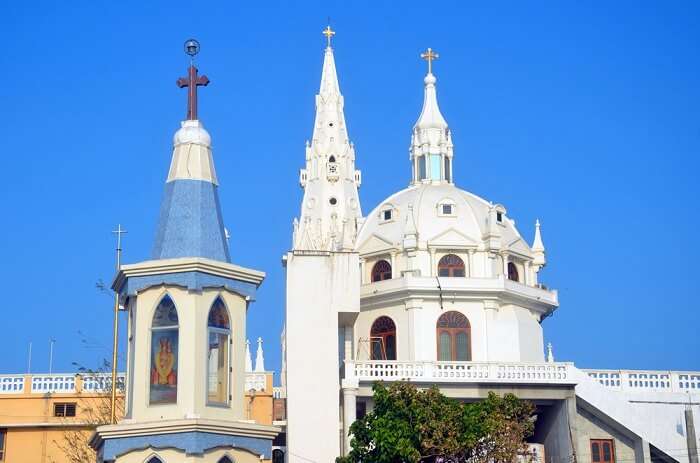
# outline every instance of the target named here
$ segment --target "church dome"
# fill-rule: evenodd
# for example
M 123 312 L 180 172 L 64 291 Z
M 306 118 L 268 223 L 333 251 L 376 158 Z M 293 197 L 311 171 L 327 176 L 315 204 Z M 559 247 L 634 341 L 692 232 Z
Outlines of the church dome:
M 505 216 L 506 210 L 502 206 L 493 204 L 450 183 L 427 183 L 413 185 L 392 195 L 380 203 L 367 217 L 358 235 L 359 252 L 362 253 L 363 244 L 374 237 L 401 249 L 405 237 L 414 235 L 419 242 L 429 244 L 433 243 L 452 244 L 457 247 L 473 247 L 479 249 L 483 248 L 485 239 L 490 233 L 490 217 L 494 217 L 497 225 L 497 230 L 504 247 L 520 242 L 521 238 L 513 222 Z

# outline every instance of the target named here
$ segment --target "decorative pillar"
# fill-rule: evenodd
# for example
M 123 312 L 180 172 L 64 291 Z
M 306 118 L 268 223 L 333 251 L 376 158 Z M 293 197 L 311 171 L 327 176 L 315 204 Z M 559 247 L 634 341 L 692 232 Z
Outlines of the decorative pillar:
M 343 393 L 343 455 L 349 455 L 351 438 L 350 433 L 350 428 L 356 419 L 356 406 L 358 387 L 355 385 L 344 384 L 342 389 Z
M 504 252 L 502 253 L 501 253 L 503 269 L 502 268 L 502 273 L 504 277 L 504 279 L 507 279 L 508 275 L 508 255 Z
M 436 252 L 436 248 L 431 248 L 429 249 L 430 255 L 430 276 L 437 276 L 436 265 L 435 256 Z
M 524 262 L 524 284 L 526 285 L 530 285 L 531 277 L 530 272 L 531 274 L 530 265 L 530 261 L 526 260 Z
M 391 266 L 392 278 L 396 278 L 397 274 L 396 269 L 395 271 L 396 265 L 396 251 L 392 251 L 390 254 L 390 260 Z
M 474 277 L 474 256 L 475 250 L 473 249 L 469 249 L 468 252 L 468 266 L 469 266 L 467 274 L 468 277 Z

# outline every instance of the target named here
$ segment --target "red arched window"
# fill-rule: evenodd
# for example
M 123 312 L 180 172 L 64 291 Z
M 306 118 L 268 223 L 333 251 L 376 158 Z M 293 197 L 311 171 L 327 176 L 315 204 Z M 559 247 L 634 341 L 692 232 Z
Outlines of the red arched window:
M 438 264 L 438 276 L 443 277 L 465 277 L 465 264 L 461 258 L 453 254 L 448 254 L 441 258 Z
M 471 361 L 471 352 L 470 325 L 468 319 L 462 313 L 455 311 L 450 311 L 443 314 L 438 320 L 436 326 L 438 361 Z
M 519 280 L 519 276 L 518 271 L 516 266 L 513 262 L 509 262 L 507 266 L 508 274 L 508 279 L 514 281 L 518 282 Z
M 370 337 L 372 360 L 396 360 L 396 328 L 392 318 L 385 316 L 381 316 L 375 320 L 371 328 Z
M 387 280 L 392 278 L 392 269 L 390 264 L 385 260 L 381 260 L 376 262 L 372 269 L 371 280 L 373 282 Z

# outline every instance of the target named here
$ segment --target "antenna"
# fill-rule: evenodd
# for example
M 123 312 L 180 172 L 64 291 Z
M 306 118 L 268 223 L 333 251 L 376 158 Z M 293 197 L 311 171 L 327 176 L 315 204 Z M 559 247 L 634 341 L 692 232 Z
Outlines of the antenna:
M 32 343 L 30 340 L 29 344 L 28 355 L 28 359 L 27 374 L 31 374 L 31 370 L 32 352 Z
M 49 365 L 49 375 L 52 374 L 53 353 L 54 343 L 55 345 L 56 340 L 52 338 L 50 340 Z

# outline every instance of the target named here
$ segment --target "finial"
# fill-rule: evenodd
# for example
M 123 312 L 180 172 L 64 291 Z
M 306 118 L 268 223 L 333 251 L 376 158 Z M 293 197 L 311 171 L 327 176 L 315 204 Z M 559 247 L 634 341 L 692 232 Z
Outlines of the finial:
M 254 372 L 265 372 L 264 360 L 263 347 L 262 348 L 263 341 L 260 336 L 257 340 L 258 346 L 256 355 L 255 368 Z
M 432 74 L 432 61 L 437 59 L 439 58 L 439 54 L 433 51 L 432 48 L 428 48 L 426 52 L 421 53 L 420 57 L 428 62 L 428 74 Z
M 549 363 L 553 363 L 554 361 L 553 351 L 552 344 L 550 341 L 547 345 L 547 362 Z
M 329 24 L 322 32 L 322 34 L 326 36 L 327 40 L 327 47 L 330 48 L 331 46 L 331 41 L 332 37 L 337 33 L 331 29 L 330 25 Z
M 188 99 L 187 120 L 197 120 L 197 86 L 206 86 L 210 82 L 206 75 L 198 76 L 198 71 L 194 64 L 194 56 L 199 53 L 200 47 L 199 42 L 195 39 L 190 39 L 185 42 L 184 47 L 185 53 L 190 56 L 190 64 L 187 77 L 181 77 L 175 82 L 179 88 L 188 87 Z

